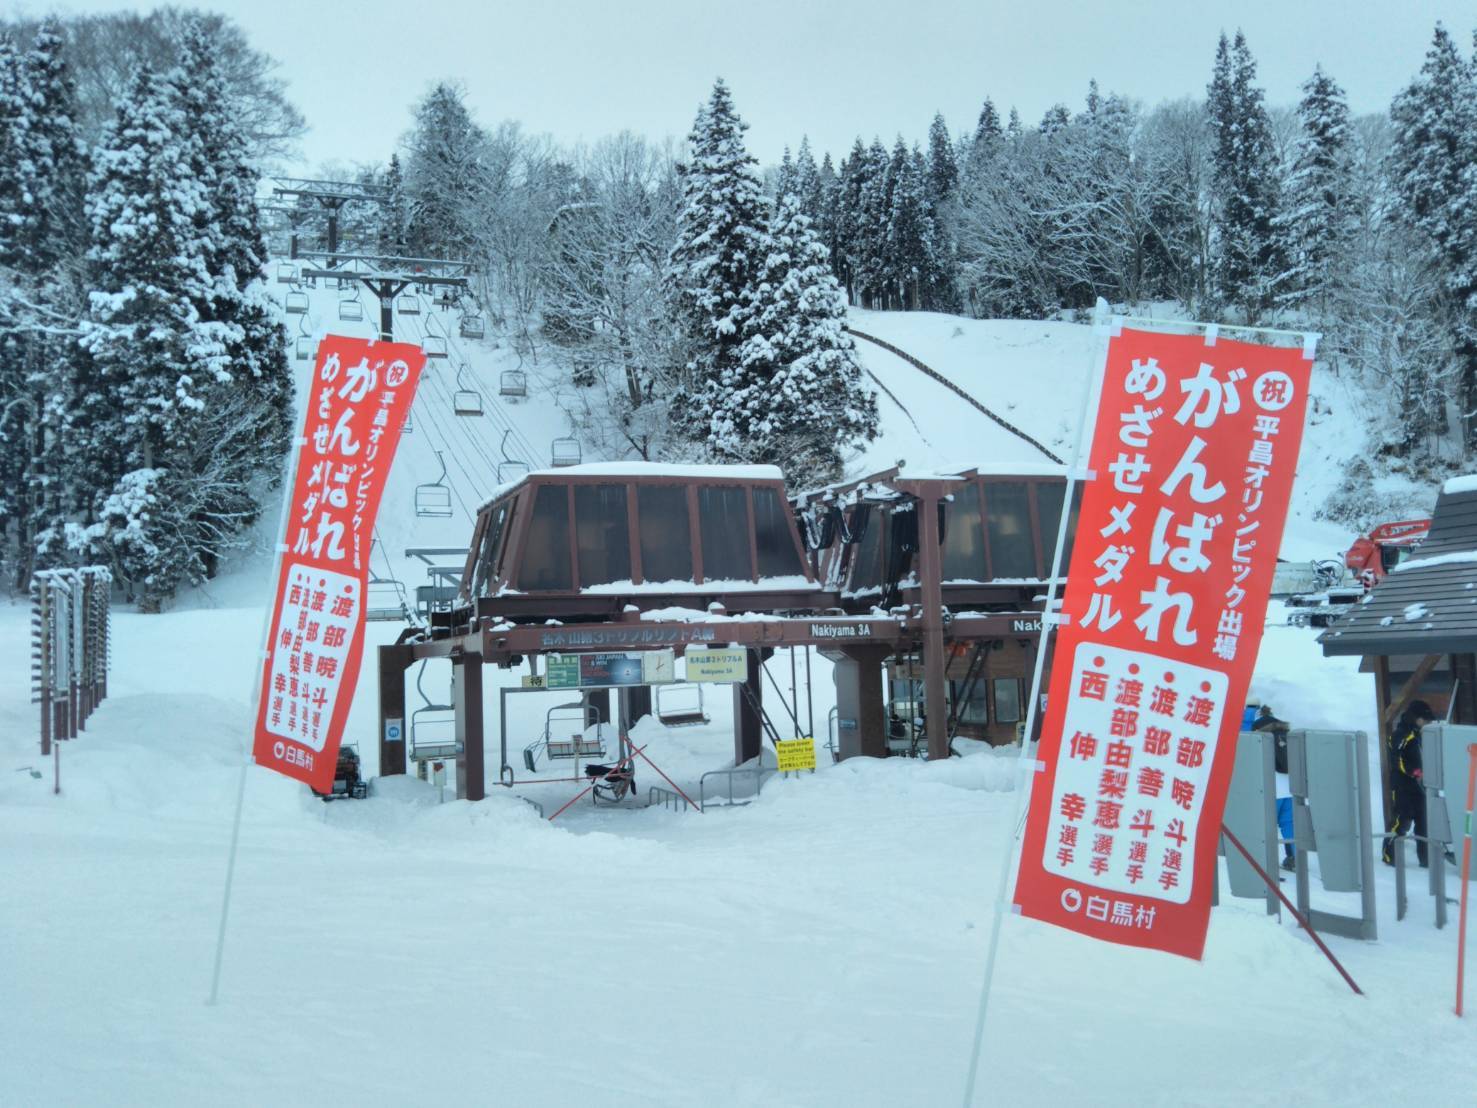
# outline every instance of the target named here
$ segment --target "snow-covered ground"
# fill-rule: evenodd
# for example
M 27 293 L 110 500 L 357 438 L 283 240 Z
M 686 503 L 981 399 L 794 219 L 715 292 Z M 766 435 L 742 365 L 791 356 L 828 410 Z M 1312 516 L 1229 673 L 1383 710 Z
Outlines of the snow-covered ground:
M 447 801 L 414 778 L 380 782 L 370 800 L 322 805 L 297 785 L 254 767 L 247 772 L 245 812 L 219 1005 L 206 1007 L 231 819 L 250 723 L 251 664 L 262 634 L 268 563 L 260 552 L 165 616 L 116 615 L 112 693 L 80 739 L 63 747 L 60 797 L 36 754 L 34 713 L 19 677 L 0 690 L 0 1104 L 365 1103 L 871 1105 L 959 1104 L 1003 847 L 1013 832 L 1012 752 L 979 751 L 945 764 L 855 761 L 768 783 L 753 804 L 694 812 L 594 809 L 587 800 L 550 824 L 523 797 L 553 811 L 575 788 L 528 784 L 477 805 Z M 1367 995 L 1357 998 L 1294 925 L 1222 890 L 1201 963 L 1097 943 L 1014 916 L 1006 919 L 982 1066 L 981 1103 L 1468 1103 L 1476 1080 L 1477 1025 L 1451 1015 L 1456 927 L 1437 932 L 1423 882 L 1412 879 L 1410 915 L 1395 922 L 1391 873 L 1377 866 L 1380 942 L 1328 941 Z M 1082 327 L 856 313 L 855 325 L 911 352 L 1061 454 L 1088 366 L 1091 338 Z M 449 414 L 455 368 L 438 367 L 416 402 L 416 431 L 403 445 L 379 527 L 390 567 L 413 585 L 425 578 L 404 548 L 464 544 L 469 518 L 416 519 L 413 486 L 435 478 L 438 447 L 461 505 L 490 492 L 486 458 L 510 425 L 534 448 L 564 431 L 559 413 L 537 399 L 493 408 L 497 372 L 518 362 L 505 348 L 453 340 L 490 407 L 482 422 Z M 856 467 L 1032 461 L 1035 452 L 884 351 L 862 345 L 865 362 L 910 410 L 883 403 L 884 434 Z M 1351 659 L 1322 660 L 1311 630 L 1285 627 L 1275 604 L 1254 689 L 1295 725 L 1373 729 L 1373 685 Z M 707 727 L 639 729 L 651 757 L 685 789 L 732 760 L 729 692 L 711 693 Z M 1348 539 L 1306 519 L 1346 427 L 1334 415 L 1311 431 L 1288 545 L 1321 554 Z M 557 694 L 510 695 L 509 754 L 516 765 Z M 0 605 L 0 672 L 23 674 L 28 630 L 24 606 Z M 373 669 L 362 674 L 348 729 L 374 771 Z M 828 668 L 813 661 L 816 732 L 832 704 Z M 310 327 L 336 326 L 335 294 L 318 291 Z M 494 671 L 487 679 L 489 705 L 518 675 Z M 399 624 L 371 624 L 369 644 L 393 640 Z M 426 692 L 443 699 L 447 676 L 427 670 Z M 789 660 L 779 655 L 770 670 L 788 692 Z M 638 765 L 641 794 L 659 778 Z

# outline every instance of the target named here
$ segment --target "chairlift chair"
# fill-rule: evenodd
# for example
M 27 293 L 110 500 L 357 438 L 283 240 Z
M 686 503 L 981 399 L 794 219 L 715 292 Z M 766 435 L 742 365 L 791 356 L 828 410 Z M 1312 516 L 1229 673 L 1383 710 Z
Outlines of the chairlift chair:
M 461 337 L 471 339 L 482 339 L 485 334 L 485 326 L 481 315 L 464 315 L 460 321 L 459 330 Z
M 297 279 L 297 267 L 287 262 L 280 262 L 277 268 L 277 279 L 278 283 L 289 284 L 295 283 Z
M 399 581 L 387 578 L 380 578 L 372 575 L 367 583 L 364 611 L 366 621 L 382 621 L 386 622 L 407 621 L 408 615 L 403 587 Z
M 581 448 L 578 439 L 571 437 L 555 438 L 551 445 L 551 464 L 555 467 L 573 466 L 580 464 L 582 457 Z
M 453 409 L 455 414 L 459 416 L 483 416 L 483 399 L 480 391 L 468 387 L 468 383 L 463 380 L 463 376 L 468 367 L 462 362 L 458 365 L 457 376 L 457 383 L 459 387 L 453 396 Z
M 427 357 L 445 359 L 448 355 L 446 338 L 436 335 L 427 335 L 422 343 L 423 350 Z
M 295 342 L 295 359 L 301 361 L 306 361 L 312 359 L 313 349 L 313 344 L 310 336 L 298 336 Z
M 409 409 L 407 409 L 404 421 L 401 430 L 402 434 L 410 434 L 414 432 L 413 417 L 413 412 Z
M 364 317 L 363 306 L 357 298 L 342 298 L 339 302 L 339 319 L 346 321 L 362 321 Z
M 289 314 L 306 314 L 309 306 L 309 299 L 306 292 L 299 290 L 292 290 L 287 293 L 285 300 L 285 311 Z
M 547 712 L 543 733 L 540 738 L 524 748 L 524 763 L 529 772 L 537 772 L 537 762 L 540 751 L 549 761 L 603 757 L 605 752 L 605 735 L 608 724 L 600 723 L 598 712 L 594 705 L 583 700 L 552 706 Z M 596 729 L 593 738 L 587 733 L 591 725 Z
M 527 476 L 530 471 L 529 465 L 521 461 L 505 461 L 499 463 L 497 467 L 497 478 L 499 486 L 517 482 Z
M 417 485 L 415 491 L 415 512 L 418 517 L 448 518 L 453 515 L 450 487 L 445 484 L 446 468 L 441 451 L 435 451 L 441 468 L 441 473 L 436 482 Z
M 655 710 L 659 722 L 668 727 L 694 726 L 708 723 L 710 718 L 705 711 L 703 689 L 700 683 L 683 682 L 674 684 L 655 686 L 656 697 Z
M 421 762 L 454 758 L 461 753 L 461 746 L 456 740 L 455 709 L 450 703 L 435 703 L 427 696 L 421 684 L 428 660 L 423 660 L 416 677 L 416 688 L 424 703 L 412 712 L 409 731 L 408 755 L 411 760 Z
M 400 315 L 420 315 L 421 311 L 418 294 L 406 291 L 397 298 L 397 310 Z
M 500 376 L 500 387 L 499 391 L 501 396 L 522 398 L 527 396 L 526 372 L 520 370 L 503 370 Z

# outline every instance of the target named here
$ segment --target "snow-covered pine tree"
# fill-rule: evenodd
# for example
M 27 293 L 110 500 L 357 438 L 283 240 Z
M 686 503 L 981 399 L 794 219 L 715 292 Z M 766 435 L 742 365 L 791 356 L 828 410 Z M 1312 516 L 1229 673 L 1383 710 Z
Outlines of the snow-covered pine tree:
M 8 409 L 0 422 L 5 458 L 0 464 L 7 490 L 0 516 L 12 523 L 7 552 L 17 583 L 25 582 L 38 555 L 45 564 L 62 559 L 60 544 L 36 543 L 71 505 L 62 479 L 67 450 L 65 427 L 69 395 L 75 387 L 74 325 L 84 306 L 81 261 L 87 239 L 82 204 L 86 177 L 85 154 L 77 133 L 75 87 L 63 58 L 64 42 L 58 23 L 49 19 L 40 25 L 32 48 L 21 58 L 10 52 L 3 65 L 5 93 L 4 182 L 0 187 L 0 220 L 8 227 L 0 253 L 11 271 L 10 290 L 17 308 L 3 338 L 4 384 L 0 386 L 0 404 Z
M 861 182 L 858 205 L 855 209 L 851 242 L 850 266 L 856 286 L 858 301 L 862 307 L 884 309 L 891 306 L 888 294 L 888 266 L 886 254 L 887 227 L 891 214 L 893 187 L 907 154 L 900 136 L 891 159 L 878 138 L 864 151 L 859 173 Z
M 486 207 L 494 185 L 489 135 L 473 119 L 459 88 L 440 82 L 415 107 L 416 123 L 408 142 L 408 156 L 404 166 L 405 188 L 408 201 L 408 236 L 411 253 L 416 256 L 467 259 L 476 255 Z
M 910 152 L 903 148 L 900 139 L 892 160 L 896 175 L 883 250 L 885 265 L 883 271 L 887 288 L 887 305 L 905 310 L 914 310 L 931 305 L 933 288 L 939 268 L 935 251 L 935 229 L 930 209 L 927 167 L 921 153 L 916 147 Z
M 185 121 L 196 176 L 205 187 L 210 203 L 195 216 L 213 284 L 209 301 L 195 305 L 203 324 L 214 327 L 227 348 L 229 383 L 217 385 L 206 409 L 230 409 L 229 420 L 191 420 L 187 428 L 196 435 L 208 429 L 214 448 L 204 453 L 210 471 L 198 473 L 196 517 L 217 520 L 219 540 L 203 555 L 209 572 L 224 546 L 256 513 L 255 491 L 278 481 L 290 434 L 293 386 L 283 332 L 262 277 L 266 253 L 255 197 L 259 176 L 250 159 L 250 145 L 205 20 L 187 22 L 180 43 L 181 63 L 168 77 L 174 106 Z M 219 502 L 203 499 L 206 488 Z
M 1273 304 L 1287 268 L 1286 252 L 1278 232 L 1279 190 L 1278 167 L 1262 90 L 1255 86 L 1256 67 L 1242 32 L 1238 30 L 1232 45 L 1221 34 L 1208 95 L 1208 109 L 1214 142 L 1214 173 L 1216 249 L 1215 269 L 1216 287 L 1224 302 L 1242 307 L 1249 322 L 1256 322 Z
M 82 338 L 87 378 L 78 394 L 69 449 L 87 471 L 93 490 L 94 524 L 86 530 L 92 556 L 110 557 L 146 605 L 156 607 L 181 586 L 205 578 L 212 527 L 191 518 L 187 494 L 196 475 L 167 469 L 179 444 L 190 439 L 191 427 L 230 380 L 227 327 L 202 320 L 196 305 L 212 301 L 216 282 L 206 263 L 215 239 L 197 225 L 196 213 L 212 209 L 206 185 L 200 178 L 187 126 L 167 84 L 142 67 L 118 105 L 117 118 L 96 150 L 87 203 L 94 242 L 90 251 L 91 307 Z M 138 510 L 120 516 L 113 508 L 124 500 Z
M 825 220 L 821 178 L 807 137 L 803 137 L 795 159 L 794 167 L 795 179 L 795 192 L 800 201 L 801 209 L 811 220 L 813 228 L 824 238 L 823 227 Z
M 667 260 L 665 282 L 675 318 L 689 353 L 684 384 L 672 409 L 686 420 L 690 435 L 700 440 L 707 437 L 712 405 L 719 401 L 739 370 L 739 351 L 751 306 L 748 298 L 755 273 L 768 251 L 761 187 L 754 158 L 747 153 L 742 137 L 747 125 L 737 115 L 730 91 L 721 78 L 716 81 L 707 103 L 700 108 L 689 136 L 690 161 L 679 167 L 684 195 L 678 233 Z
M 955 312 L 960 307 L 957 291 L 958 253 L 951 232 L 953 221 L 952 209 L 957 202 L 960 178 L 960 171 L 953 142 L 941 113 L 936 113 L 930 127 L 927 163 L 928 212 L 933 228 L 932 264 L 924 286 L 921 307 L 933 311 Z
M 407 252 L 407 206 L 403 175 L 398 153 L 392 153 L 383 181 L 384 198 L 379 208 L 380 219 L 377 246 L 378 253 L 387 256 L 405 256 Z
M 711 410 L 710 442 L 716 454 L 726 460 L 771 463 L 781 466 L 795 487 L 809 487 L 839 477 L 843 452 L 859 440 L 875 438 L 877 421 L 875 395 L 862 383 L 862 370 L 852 339 L 845 331 L 846 300 L 829 268 L 826 251 L 794 196 L 785 196 L 771 222 L 769 248 L 748 295 L 749 309 L 739 368 Z
M 935 215 L 953 196 L 957 187 L 959 172 L 952 141 L 945 121 L 941 113 L 936 113 L 930 125 L 927 164 L 928 199 L 930 214 Z
M 1400 203 L 1399 216 L 1423 234 L 1432 245 L 1444 272 L 1444 283 L 1455 304 L 1454 344 L 1461 364 L 1460 403 L 1468 453 L 1477 445 L 1477 72 L 1477 47 L 1472 60 L 1464 62 L 1446 29 L 1438 24 L 1419 76 L 1395 98 L 1390 111 L 1395 131 L 1389 167 Z
M 1292 173 L 1287 185 L 1287 202 L 1281 214 L 1281 236 L 1288 246 L 1290 267 L 1280 300 L 1291 308 L 1311 303 L 1323 317 L 1328 312 L 1330 292 L 1358 227 L 1349 160 L 1349 113 L 1343 90 L 1318 66 L 1302 87 L 1304 95 L 1297 109 L 1302 132 L 1298 140 Z
M 1049 108 L 1043 117 L 1038 127 L 1039 133 L 1048 136 L 1052 135 L 1071 124 L 1071 114 L 1066 105 L 1059 103 Z
M 847 292 L 849 303 L 859 304 L 862 292 L 858 267 L 861 259 L 860 237 L 862 196 L 865 191 L 870 172 L 867 149 L 859 136 L 839 169 L 830 207 L 830 220 L 832 231 L 832 269 Z
M 985 98 L 970 144 L 970 158 L 988 159 L 994 156 L 1004 135 L 998 113 L 991 99 Z
M 788 145 L 783 148 L 782 160 L 776 171 L 774 181 L 774 193 L 776 200 L 784 196 L 794 194 L 797 187 L 796 167 Z
M 1013 105 L 1009 112 L 1006 130 L 1006 135 L 1013 138 L 1018 137 L 1023 133 L 1023 126 L 1017 109 Z

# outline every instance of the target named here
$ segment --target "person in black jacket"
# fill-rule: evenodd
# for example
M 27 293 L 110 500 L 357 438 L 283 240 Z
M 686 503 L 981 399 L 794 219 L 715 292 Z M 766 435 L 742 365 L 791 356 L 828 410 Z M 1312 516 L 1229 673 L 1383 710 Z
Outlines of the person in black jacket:
M 1395 837 L 1407 834 L 1413 826 L 1417 838 L 1417 857 L 1422 868 L 1428 865 L 1427 821 L 1425 796 L 1422 783 L 1421 728 L 1435 719 L 1430 705 L 1423 700 L 1415 700 L 1409 704 L 1390 733 L 1387 749 L 1391 790 L 1392 823 L 1383 845 L 1383 859 L 1386 864 L 1394 864 Z

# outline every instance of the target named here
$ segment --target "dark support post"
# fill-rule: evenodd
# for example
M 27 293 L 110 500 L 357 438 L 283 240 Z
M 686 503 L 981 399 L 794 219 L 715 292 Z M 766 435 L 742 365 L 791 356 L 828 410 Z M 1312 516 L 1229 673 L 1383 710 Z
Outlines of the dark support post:
M 453 657 L 452 699 L 455 715 L 455 732 L 460 751 L 457 758 L 457 798 L 474 801 L 485 800 L 484 732 L 482 681 L 482 655 L 468 652 Z
M 379 299 L 380 309 L 380 340 L 385 341 L 393 341 L 393 298 L 381 295 Z
M 762 751 L 763 731 L 760 710 L 762 703 L 762 668 L 765 651 L 759 648 L 751 648 L 746 652 L 747 662 L 746 679 L 742 685 L 735 685 L 733 690 L 734 716 L 735 765 L 739 765 L 758 757 Z M 749 697 L 743 692 L 748 689 Z
M 883 683 L 883 667 L 889 654 L 889 648 L 857 646 L 836 650 L 822 649 L 822 655 L 833 661 L 837 700 L 837 753 L 840 760 L 858 756 L 884 757 L 888 755 L 886 728 L 887 724 Z
M 1375 660 L 1376 690 L 1377 699 L 1379 759 L 1382 811 L 1382 828 L 1390 828 L 1393 816 L 1388 747 L 1391 724 L 1387 718 L 1391 695 L 1389 661 L 1388 656 L 1376 655 Z
M 628 714 L 627 726 L 631 726 L 644 717 L 652 714 L 652 689 L 648 686 L 631 686 L 626 688 L 626 699 Z
M 941 548 L 938 521 L 939 494 L 931 488 L 920 497 L 917 506 L 919 517 L 919 577 L 921 589 L 924 676 L 925 680 L 925 722 L 929 760 L 949 758 L 950 748 L 947 724 L 948 706 L 945 673 L 947 664 L 943 631 L 943 603 L 941 587 Z
M 378 648 L 379 723 L 379 772 L 381 776 L 405 774 L 407 765 L 407 728 L 405 686 L 405 674 L 413 658 L 411 647 L 402 645 L 383 645 Z
M 586 703 L 595 708 L 597 721 L 603 724 L 611 723 L 610 702 L 610 689 L 590 689 L 583 693 Z

